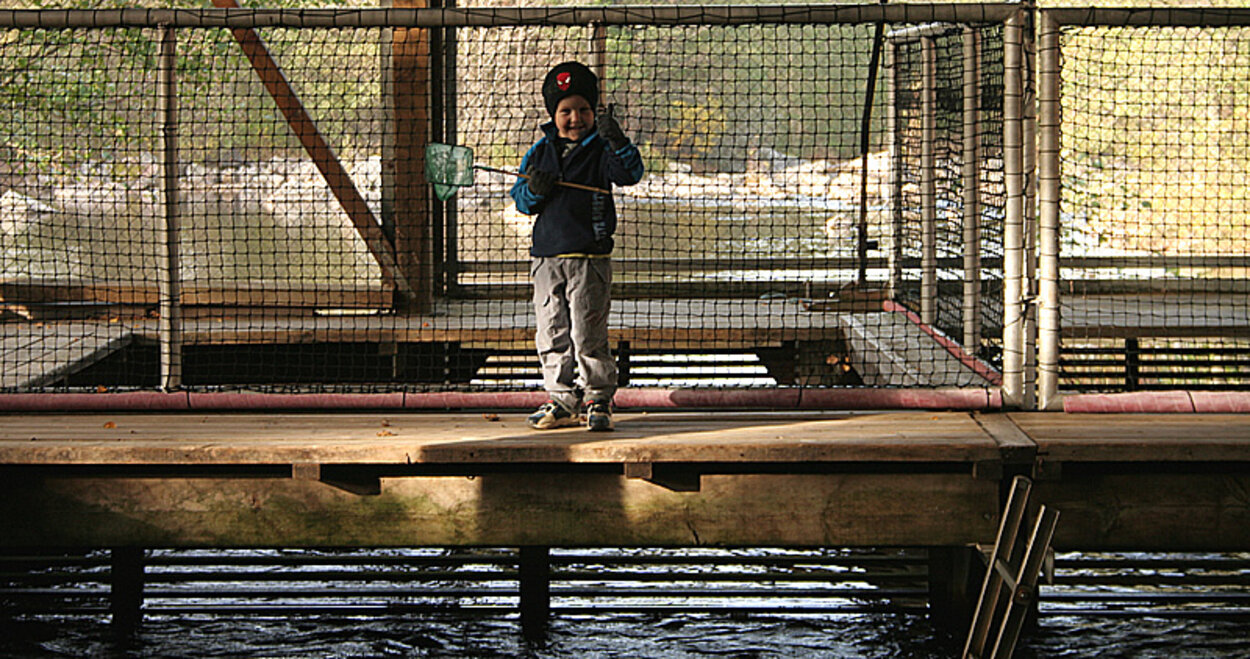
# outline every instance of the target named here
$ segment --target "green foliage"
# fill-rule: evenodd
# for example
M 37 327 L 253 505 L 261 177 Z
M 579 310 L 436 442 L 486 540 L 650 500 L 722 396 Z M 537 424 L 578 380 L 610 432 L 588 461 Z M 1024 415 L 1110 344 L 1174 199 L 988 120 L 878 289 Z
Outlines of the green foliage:
M 673 101 L 669 107 L 669 124 L 667 150 L 675 159 L 686 160 L 704 160 L 713 156 L 713 149 L 723 137 L 727 123 L 721 100 L 717 97 L 709 97 L 702 105 L 681 100 Z
M 1098 236 L 1101 247 L 1164 254 L 1241 252 L 1245 244 L 1231 235 L 1230 218 L 1245 218 L 1250 212 L 1243 179 L 1250 163 L 1250 33 L 1245 28 L 1090 28 L 1069 30 L 1064 40 L 1064 203 L 1069 212 L 1089 221 L 1087 231 Z

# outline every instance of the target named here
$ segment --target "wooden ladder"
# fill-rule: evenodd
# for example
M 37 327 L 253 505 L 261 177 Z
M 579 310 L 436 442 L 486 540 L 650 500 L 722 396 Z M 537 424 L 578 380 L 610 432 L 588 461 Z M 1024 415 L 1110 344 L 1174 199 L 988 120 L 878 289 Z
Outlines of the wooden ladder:
M 981 592 L 962 655 L 963 659 L 1006 659 L 1012 656 L 1022 626 L 1029 609 L 1036 600 L 1038 576 L 1049 549 L 1059 516 L 1058 512 L 1043 505 L 1039 507 L 1027 538 L 1020 533 L 1028 510 L 1032 482 L 1026 477 L 1016 476 L 1003 514 L 994 548 L 989 558 Z

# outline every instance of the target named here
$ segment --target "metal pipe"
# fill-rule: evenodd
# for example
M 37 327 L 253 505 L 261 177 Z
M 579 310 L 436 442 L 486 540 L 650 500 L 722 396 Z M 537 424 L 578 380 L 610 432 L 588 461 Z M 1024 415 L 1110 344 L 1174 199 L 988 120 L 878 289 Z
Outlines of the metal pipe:
M 980 40 L 976 28 L 965 27 L 963 33 L 963 125 L 962 146 L 964 275 L 962 304 L 963 346 L 974 353 L 978 351 L 980 344 L 981 270 L 980 183 L 980 147 L 978 131 L 980 120 Z
M 734 6 L 539 7 L 497 7 L 406 9 L 233 9 L 0 10 L 0 27 L 59 29 L 75 28 L 149 27 L 164 24 L 174 27 L 260 28 L 265 27 L 314 28 L 384 27 L 495 27 L 537 25 L 585 26 L 596 22 L 611 25 L 726 25 L 789 24 L 858 24 L 880 22 L 899 24 L 937 22 L 960 23 L 998 23 L 1020 9 L 1017 2 L 981 4 L 931 3 Z M 1243 19 L 1250 23 L 1250 13 Z
M 959 29 L 958 25 L 951 23 L 930 23 L 928 24 L 918 25 L 892 30 L 886 33 L 886 39 L 896 43 L 914 42 L 927 37 L 939 37 Z
M 891 299 L 898 299 L 902 274 L 903 252 L 902 151 L 898 133 L 900 129 L 897 109 L 900 70 L 897 65 L 899 54 L 898 44 L 892 42 L 888 54 L 887 70 L 891 72 L 888 90 L 888 126 L 889 146 L 890 232 L 891 238 L 887 264 L 888 272 L 887 297 Z
M 1037 343 L 1037 236 L 1038 230 L 1037 207 L 1037 164 L 1036 45 L 1032 20 L 1033 12 L 1026 14 L 1025 28 L 1022 33 L 1022 62 L 1023 70 L 1021 94 L 1022 104 L 1023 163 L 1024 183 L 1024 254 L 1023 311 L 1024 383 L 1022 407 L 1029 409 L 1036 409 Z
M 1003 103 L 1004 125 L 1003 148 L 1006 199 L 1004 239 L 1003 372 L 1003 393 L 1005 401 L 1011 406 L 1021 406 L 1025 403 L 1024 380 L 1024 316 L 1023 312 L 1024 240 L 1024 199 L 1022 95 L 1022 42 L 1023 10 L 1012 15 L 1004 24 L 1004 96 Z
M 861 169 L 859 207 L 857 226 L 857 255 L 859 260 L 857 281 L 861 286 L 867 283 L 869 241 L 868 220 L 868 194 L 871 123 L 881 57 L 884 40 L 884 24 L 878 22 L 875 27 L 873 43 L 868 70 L 867 80 L 861 119 L 860 142 Z
M 281 410 L 335 411 L 339 410 L 404 409 L 411 410 L 504 409 L 527 410 L 542 404 L 547 398 L 542 391 L 393 393 L 383 394 L 284 394 L 145 391 L 141 392 L 107 393 L 0 394 L 0 412 L 171 411 L 188 410 L 214 411 Z M 667 389 L 629 388 L 618 390 L 615 400 L 617 407 L 623 409 L 666 409 L 843 410 L 928 409 L 967 410 L 987 410 L 1001 407 L 1002 399 L 996 386 L 981 388 L 943 389 Z
M 1060 123 L 1062 112 L 1060 93 L 1061 89 L 1060 29 L 1047 9 L 1039 12 L 1039 137 L 1038 160 L 1039 245 L 1038 376 L 1038 407 L 1043 410 L 1059 409 L 1061 405 L 1058 392 L 1061 319 L 1060 314 L 1060 175 L 1061 167 L 1060 154 L 1061 142 Z
M 923 37 L 921 41 L 921 68 L 922 74 L 921 97 L 921 145 L 920 168 L 921 230 L 921 273 L 920 314 L 922 322 L 929 325 L 934 324 L 936 317 L 937 285 L 936 240 L 937 211 L 936 204 L 936 159 L 935 152 L 936 126 L 936 47 L 932 37 Z
M 178 177 L 178 99 L 176 73 L 176 28 L 162 26 L 158 53 L 158 106 L 160 110 L 161 137 L 160 162 L 162 181 L 160 190 L 163 222 L 159 230 L 161 236 L 157 243 L 159 252 L 158 265 L 159 315 L 158 324 L 160 373 L 159 386 L 166 391 L 178 389 L 182 381 L 180 256 L 179 251 L 180 231 Z

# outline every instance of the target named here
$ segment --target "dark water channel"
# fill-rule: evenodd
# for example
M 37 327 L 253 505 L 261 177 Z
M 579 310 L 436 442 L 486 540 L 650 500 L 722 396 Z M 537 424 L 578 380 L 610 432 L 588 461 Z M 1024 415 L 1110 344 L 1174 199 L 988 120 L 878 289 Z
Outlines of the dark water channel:
M 517 612 L 517 564 L 512 550 L 336 550 L 147 551 L 145 555 L 144 620 L 133 633 L 117 635 L 110 616 L 111 561 L 107 552 L 42 557 L 5 555 L 0 587 L 2 657 L 955 657 L 958 642 L 931 624 L 925 599 L 926 559 L 922 550 L 903 550 L 653 549 L 553 550 L 551 557 L 551 617 L 541 640 L 524 639 Z M 1022 642 L 1016 657 L 1250 657 L 1250 555 L 1141 554 L 1059 555 L 1052 585 L 1043 588 L 1039 620 Z

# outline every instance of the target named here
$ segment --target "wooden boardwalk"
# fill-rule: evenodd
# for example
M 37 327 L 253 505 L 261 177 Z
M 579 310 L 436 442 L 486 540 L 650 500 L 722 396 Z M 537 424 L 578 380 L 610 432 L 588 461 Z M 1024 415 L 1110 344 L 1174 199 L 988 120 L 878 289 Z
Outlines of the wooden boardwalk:
M 614 342 L 627 342 L 633 350 L 767 350 L 789 345 L 791 350 L 808 350 L 820 360 L 839 350 L 867 387 L 982 387 L 995 381 L 983 365 L 970 366 L 967 355 L 956 353 L 899 311 L 870 311 L 862 303 L 843 308 L 835 303 L 816 304 L 793 298 L 765 299 L 627 299 L 615 301 L 609 327 Z M 375 296 L 354 300 L 312 292 L 275 291 L 269 299 L 244 290 L 240 298 L 249 302 L 270 301 L 263 307 L 229 306 L 220 294 L 201 299 L 191 295 L 184 310 L 182 340 L 189 346 L 236 346 L 323 343 L 449 343 L 488 349 L 530 348 L 534 330 L 533 310 L 529 301 L 491 299 L 442 301 L 431 314 L 382 314 Z M 135 341 L 157 342 L 157 320 L 140 315 L 95 318 L 15 320 L 0 323 L 0 388 L 11 390 L 36 389 L 89 366 Z M 1093 295 L 1064 298 L 1063 333 L 1067 338 L 1184 337 L 1242 337 L 1250 334 L 1250 307 L 1242 297 L 1214 294 L 1180 296 L 1162 293 L 1132 296 Z M 315 310 L 313 304 L 324 297 L 324 304 L 347 303 L 376 305 Z M 145 304 L 151 301 L 118 298 L 118 304 Z
M 691 546 L 707 545 L 960 547 L 993 541 L 1004 485 L 1017 473 L 1035 478 L 1037 498 L 1063 514 L 1055 544 L 1062 550 L 1246 550 L 1250 538 L 1250 415 L 1085 415 L 1042 413 L 621 413 L 615 433 L 590 433 L 578 428 L 539 433 L 525 427 L 522 414 L 399 414 L 123 414 L 0 416 L 0 516 L 6 527 L 0 546 L 412 546 L 416 545 Z
M 842 352 L 867 386 L 914 387 L 984 387 L 988 381 L 900 313 L 810 312 L 798 300 L 627 300 L 615 302 L 609 328 L 613 342 L 627 342 L 632 350 L 710 351 L 775 349 L 789 343 L 797 350 L 815 351 L 815 362 L 822 362 L 829 353 Z M 239 316 L 187 317 L 181 328 L 185 346 L 241 346 L 322 343 L 446 343 L 498 349 L 531 349 L 535 323 L 531 304 L 523 301 L 480 300 L 449 303 L 429 315 L 314 315 L 261 309 Z M 58 377 L 87 367 L 133 340 L 155 343 L 160 339 L 155 318 L 4 323 L 5 341 L 0 344 L 0 365 L 22 364 L 21 368 L 7 368 L 1 386 L 12 389 L 35 388 L 55 382 Z

